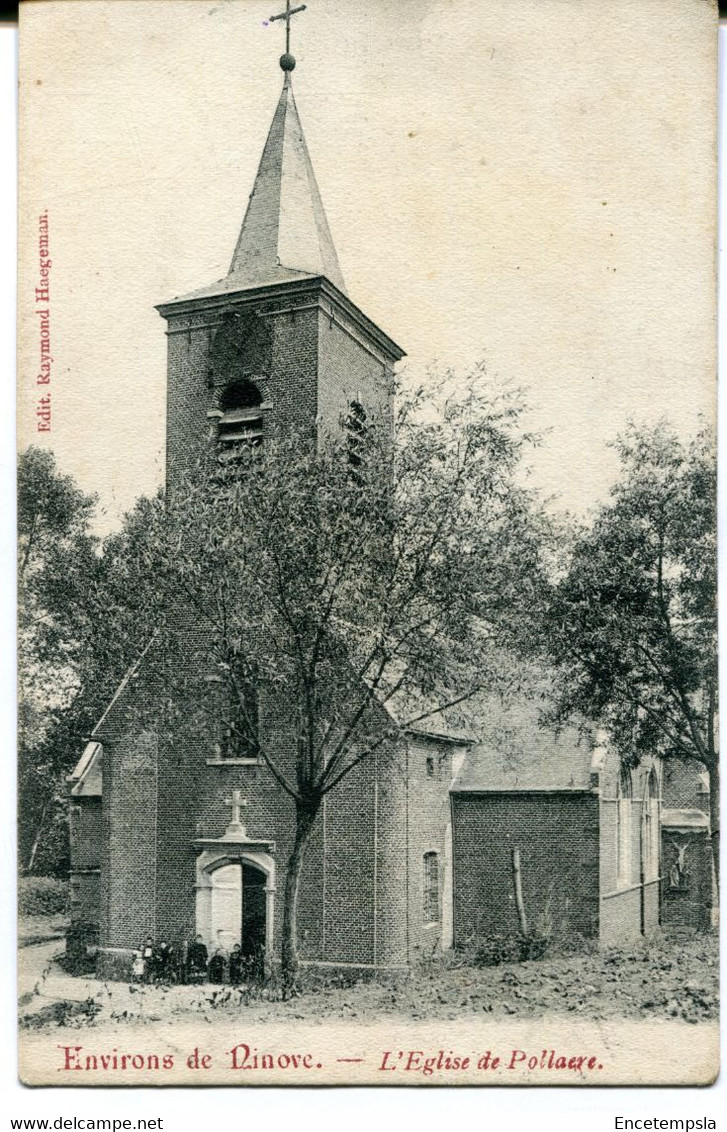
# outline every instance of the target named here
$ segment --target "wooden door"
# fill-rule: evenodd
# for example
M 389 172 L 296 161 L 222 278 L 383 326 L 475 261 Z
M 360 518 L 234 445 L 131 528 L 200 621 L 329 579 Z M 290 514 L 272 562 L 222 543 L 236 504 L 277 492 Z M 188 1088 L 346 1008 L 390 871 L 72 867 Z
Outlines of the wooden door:
M 238 863 L 232 863 L 216 869 L 212 874 L 210 941 L 213 950 L 220 947 L 229 952 L 234 944 L 241 942 L 242 930 L 242 866 Z

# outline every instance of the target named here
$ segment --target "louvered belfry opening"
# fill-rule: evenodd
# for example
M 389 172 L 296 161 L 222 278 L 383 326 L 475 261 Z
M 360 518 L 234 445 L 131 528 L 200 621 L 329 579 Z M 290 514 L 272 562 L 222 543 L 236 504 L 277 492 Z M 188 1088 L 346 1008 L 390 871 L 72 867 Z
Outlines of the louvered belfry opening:
M 220 406 L 222 414 L 218 422 L 218 440 L 222 456 L 234 457 L 243 445 L 256 446 L 261 443 L 263 434 L 262 395 L 256 384 L 248 380 L 242 380 L 229 385 L 223 392 Z

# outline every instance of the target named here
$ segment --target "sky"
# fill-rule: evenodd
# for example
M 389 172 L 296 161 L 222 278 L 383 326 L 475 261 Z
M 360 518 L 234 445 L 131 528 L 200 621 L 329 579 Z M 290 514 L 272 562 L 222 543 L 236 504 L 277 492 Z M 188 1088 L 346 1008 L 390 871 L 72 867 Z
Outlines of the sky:
M 312 0 L 292 24 L 293 89 L 350 297 L 404 348 L 414 377 L 438 368 L 464 372 L 482 358 L 497 378 L 527 387 L 532 425 L 547 441 L 532 457 L 534 483 L 581 515 L 605 497 L 618 468 L 610 443 L 629 417 L 648 423 L 666 413 L 685 437 L 715 411 L 715 23 L 711 5 L 701 0 L 578 0 L 543 0 Z M 21 36 L 21 78 L 19 442 L 52 446 L 60 467 L 100 497 L 100 530 L 111 529 L 139 494 L 153 492 L 163 476 L 166 326 L 153 306 L 226 275 L 281 83 L 282 24 L 269 24 L 275 0 L 64 0 L 27 6 Z M 52 432 L 36 433 L 38 216 L 49 217 Z

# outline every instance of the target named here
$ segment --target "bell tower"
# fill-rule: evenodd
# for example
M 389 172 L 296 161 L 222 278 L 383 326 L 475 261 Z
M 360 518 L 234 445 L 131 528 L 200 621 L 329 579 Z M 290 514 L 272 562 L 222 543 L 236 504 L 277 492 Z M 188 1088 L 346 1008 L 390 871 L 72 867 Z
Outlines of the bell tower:
M 291 8 L 288 0 L 285 13 L 275 18 L 286 20 L 286 51 L 279 61 L 285 77 L 227 276 L 219 281 L 156 307 L 167 322 L 168 343 L 166 476 L 168 489 L 195 463 L 205 436 L 217 444 L 222 457 L 240 443 L 262 443 L 274 430 L 289 427 L 332 430 L 352 409 L 374 416 L 390 415 L 393 366 L 405 353 L 351 301 L 348 296 L 300 122 L 292 87 L 292 72 L 296 64 L 289 50 L 291 16 L 305 7 Z

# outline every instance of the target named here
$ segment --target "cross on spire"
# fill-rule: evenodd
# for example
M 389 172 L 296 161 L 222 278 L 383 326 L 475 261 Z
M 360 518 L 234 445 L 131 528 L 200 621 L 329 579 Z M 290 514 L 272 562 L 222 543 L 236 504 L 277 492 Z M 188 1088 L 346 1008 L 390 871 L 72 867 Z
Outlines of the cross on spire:
M 287 67 L 283 65 L 283 60 L 286 56 L 290 56 L 290 29 L 291 17 L 296 14 L 305 10 L 308 5 L 302 4 L 295 7 L 291 7 L 291 0 L 286 0 L 286 8 L 285 12 L 280 13 L 269 18 L 269 22 L 281 20 L 285 20 L 286 24 L 286 40 L 285 55 L 281 61 L 281 65 L 284 70 L 293 70 L 292 66 Z M 291 55 L 292 63 L 294 67 L 294 61 Z
M 225 805 L 231 806 L 231 822 L 228 828 L 227 832 L 237 833 L 242 832 L 243 836 L 245 835 L 245 829 L 241 822 L 241 813 L 248 804 L 247 800 L 243 798 L 242 792 L 238 789 L 234 789 L 230 798 L 225 799 Z

